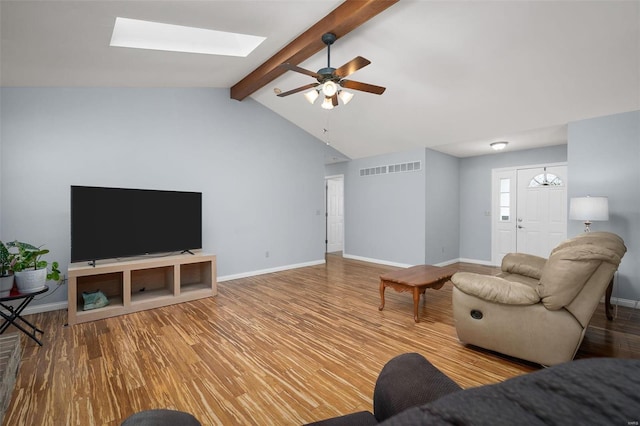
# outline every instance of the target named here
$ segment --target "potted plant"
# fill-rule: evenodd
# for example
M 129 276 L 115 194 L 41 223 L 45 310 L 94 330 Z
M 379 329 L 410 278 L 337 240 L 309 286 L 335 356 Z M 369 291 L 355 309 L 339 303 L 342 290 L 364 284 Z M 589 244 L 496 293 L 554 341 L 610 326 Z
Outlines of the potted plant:
M 14 280 L 13 272 L 11 268 L 11 255 L 6 245 L 0 240 L 0 296 L 4 296 L 8 295 L 13 286 Z
M 60 283 L 61 279 L 61 275 L 58 262 L 52 262 L 50 270 L 46 269 L 49 265 L 47 261 L 43 260 L 41 257 L 50 251 L 27 243 L 15 241 L 8 243 L 8 247 L 18 250 L 10 253 L 11 263 L 11 268 L 14 272 L 16 285 L 21 292 L 31 292 L 43 289 L 47 280 L 52 280 Z

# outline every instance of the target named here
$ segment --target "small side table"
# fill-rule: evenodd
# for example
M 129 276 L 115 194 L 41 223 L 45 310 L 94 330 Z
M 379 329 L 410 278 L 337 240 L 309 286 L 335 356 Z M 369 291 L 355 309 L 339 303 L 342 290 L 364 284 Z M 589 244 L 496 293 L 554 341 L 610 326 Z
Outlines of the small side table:
M 380 283 L 379 290 L 380 292 L 381 304 L 378 309 L 382 311 L 385 305 L 385 299 L 384 295 L 386 287 L 390 287 L 399 292 L 413 292 L 413 300 L 414 322 L 419 323 L 418 310 L 420 295 L 424 295 L 427 288 L 438 290 L 449 280 L 455 271 L 451 268 L 439 267 L 428 265 L 419 265 L 390 272 L 380 276 Z
M 36 332 L 43 334 L 44 332 L 21 316 L 22 312 L 37 295 L 44 293 L 48 291 L 48 286 L 44 286 L 41 290 L 27 293 L 22 293 L 14 287 L 8 296 L 0 297 L 0 306 L 4 309 L 0 309 L 0 314 L 4 319 L 4 321 L 0 327 L 0 334 L 4 333 L 10 325 L 13 325 L 32 339 L 42 347 L 42 342 L 36 337 Z M 17 307 L 5 304 L 6 302 L 23 299 Z M 30 327 L 31 331 L 27 330 L 18 320 Z

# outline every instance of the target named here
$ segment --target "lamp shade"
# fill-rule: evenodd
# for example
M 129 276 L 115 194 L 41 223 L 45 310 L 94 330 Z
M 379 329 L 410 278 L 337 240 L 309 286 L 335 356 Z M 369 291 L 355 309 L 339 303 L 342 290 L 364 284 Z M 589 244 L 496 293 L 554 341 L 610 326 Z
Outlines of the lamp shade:
M 608 204 L 608 197 L 588 197 L 578 197 L 570 199 L 570 210 L 569 217 L 571 220 L 592 221 L 606 221 L 609 219 Z

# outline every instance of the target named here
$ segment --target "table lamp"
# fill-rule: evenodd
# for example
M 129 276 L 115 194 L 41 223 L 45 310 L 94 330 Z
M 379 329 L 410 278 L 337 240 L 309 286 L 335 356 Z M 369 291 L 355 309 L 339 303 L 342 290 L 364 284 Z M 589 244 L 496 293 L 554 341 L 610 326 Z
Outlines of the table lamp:
M 590 232 L 590 226 L 593 221 L 606 221 L 609 219 L 608 206 L 608 197 L 593 197 L 587 196 L 585 197 L 576 197 L 570 199 L 570 209 L 569 218 L 572 220 L 579 220 L 584 222 L 585 226 L 584 232 Z

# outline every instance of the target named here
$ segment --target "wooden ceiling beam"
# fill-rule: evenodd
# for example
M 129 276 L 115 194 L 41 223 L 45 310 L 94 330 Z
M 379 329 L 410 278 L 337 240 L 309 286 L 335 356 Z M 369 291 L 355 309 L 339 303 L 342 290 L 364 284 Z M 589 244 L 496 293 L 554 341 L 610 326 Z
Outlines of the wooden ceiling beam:
M 322 35 L 328 32 L 334 33 L 338 39 L 342 37 L 399 1 L 400 0 L 347 0 L 277 53 L 233 86 L 230 90 L 230 97 L 240 101 L 260 89 L 286 72 L 285 68 L 279 67 L 283 63 L 289 63 L 297 65 L 326 47 L 321 39 Z

